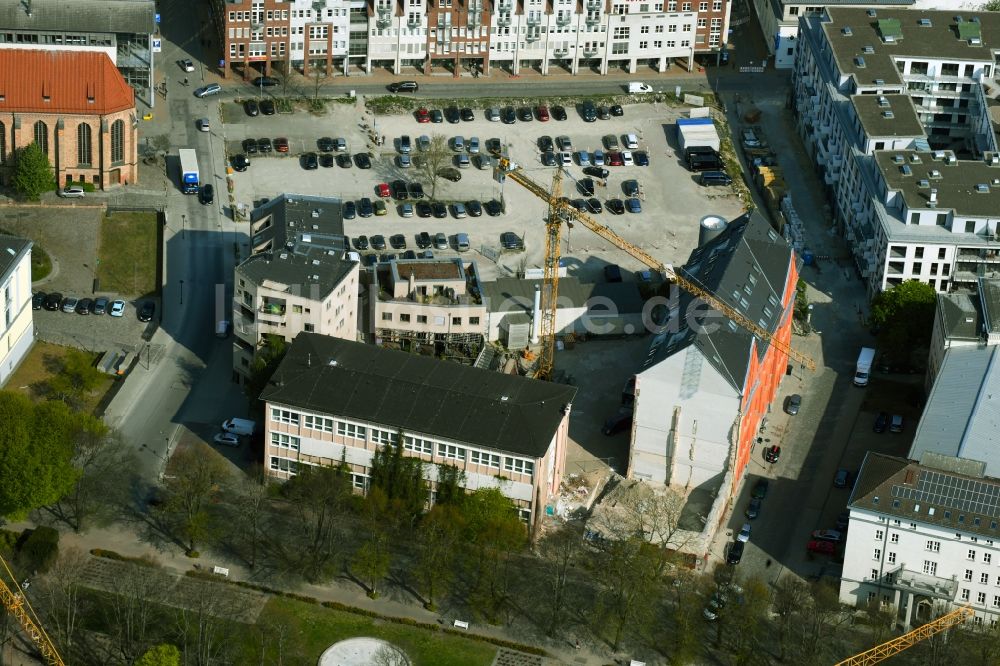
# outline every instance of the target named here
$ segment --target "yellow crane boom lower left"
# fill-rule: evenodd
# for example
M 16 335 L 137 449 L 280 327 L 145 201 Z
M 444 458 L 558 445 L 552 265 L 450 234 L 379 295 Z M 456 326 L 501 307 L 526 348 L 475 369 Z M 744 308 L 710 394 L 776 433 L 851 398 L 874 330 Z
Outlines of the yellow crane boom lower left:
M 66 666 L 53 643 L 39 623 L 35 614 L 20 588 L 16 578 L 5 560 L 0 556 L 0 563 L 3 569 L 3 574 L 0 578 L 0 601 L 8 612 L 17 619 L 22 628 L 38 649 L 46 663 L 50 666 Z

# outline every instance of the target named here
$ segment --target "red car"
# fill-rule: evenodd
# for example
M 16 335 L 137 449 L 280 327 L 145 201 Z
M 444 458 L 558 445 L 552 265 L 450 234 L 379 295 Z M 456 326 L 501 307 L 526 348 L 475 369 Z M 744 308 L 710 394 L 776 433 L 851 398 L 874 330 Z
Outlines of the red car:
M 377 187 L 378 195 L 383 198 L 387 199 L 391 197 L 390 189 L 388 183 L 379 183 Z
M 539 105 L 536 109 L 536 114 L 539 121 L 545 122 L 550 120 L 550 115 L 547 106 L 543 105 Z
M 807 543 L 807 550 L 811 552 L 822 554 L 831 555 L 835 554 L 836 550 L 836 545 L 830 541 L 812 540 Z
M 275 139 L 273 144 L 275 151 L 285 153 L 289 152 L 289 147 L 288 138 L 278 138 Z
M 421 107 L 416 112 L 416 119 L 418 123 L 430 123 L 430 114 L 427 108 Z
M 613 166 L 623 166 L 624 162 L 623 158 L 621 153 L 616 151 L 606 153 L 606 164 Z

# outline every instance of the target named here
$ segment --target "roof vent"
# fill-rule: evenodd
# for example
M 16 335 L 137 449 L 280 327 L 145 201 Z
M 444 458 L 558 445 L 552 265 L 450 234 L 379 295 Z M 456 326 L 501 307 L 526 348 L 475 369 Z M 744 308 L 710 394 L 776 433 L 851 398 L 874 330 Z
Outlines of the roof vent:
M 875 50 L 873 46 L 869 45 L 865 45 L 862 50 L 864 54 L 871 55 L 875 53 Z
M 903 164 L 905 160 L 904 159 L 902 155 L 895 155 L 892 157 L 892 161 L 896 164 Z
M 881 86 L 885 84 L 885 83 L 884 79 L 874 79 L 874 84 L 877 86 Z
M 929 177 L 932 179 L 939 179 L 943 176 L 941 176 L 941 172 L 938 170 L 934 169 L 929 172 Z
M 945 156 L 945 155 L 944 151 L 938 150 L 933 152 L 933 158 L 936 160 L 943 160 Z
M 302 234 L 301 240 L 305 243 L 311 243 L 312 239 L 311 234 Z
M 509 401 L 509 396 L 505 395 L 501 395 L 499 399 L 503 402 L 505 402 Z
M 978 183 L 975 187 L 977 193 L 989 193 L 990 189 L 988 184 L 984 183 Z
M 929 181 L 926 179 L 920 179 L 918 182 L 918 187 L 923 188 L 928 188 L 929 186 Z
M 877 99 L 878 99 L 878 103 L 880 107 L 889 107 L 890 103 L 886 97 L 880 94 Z
M 908 165 L 903 165 L 900 169 L 901 172 L 903 176 L 911 176 L 912 174 L 912 170 L 910 166 Z
M 872 17 L 872 18 L 877 17 L 877 11 L 874 9 L 868 9 L 866 13 L 867 13 L 867 16 Z
M 894 115 L 893 111 L 889 110 L 886 110 L 882 112 L 882 114 L 883 118 L 888 119 L 893 119 Z
M 937 206 L 937 189 L 930 189 L 930 194 L 928 203 L 929 207 L 934 208 Z
M 854 58 L 855 65 L 859 68 L 865 68 L 866 66 L 865 60 L 862 56 L 858 56 Z
M 1000 178 L 994 178 L 991 180 L 991 184 L 996 187 L 1000 187 Z
M 958 162 L 957 158 L 954 154 L 950 154 L 945 157 L 945 162 L 950 165 L 954 165 Z
M 336 359 L 330 359 L 328 362 L 328 366 L 334 367 L 338 365 L 338 363 Z
M 886 43 L 895 43 L 896 39 L 895 35 L 890 34 L 887 34 L 883 35 L 883 41 Z
M 920 156 L 915 153 L 914 153 L 910 155 L 910 162 L 913 163 L 922 163 Z
M 287 259 L 288 258 L 288 254 L 283 252 L 284 253 L 279 254 L 279 258 L 283 260 Z
M 1000 165 L 1000 154 L 992 153 L 987 155 L 987 163 L 992 166 Z
M 848 26 L 844 26 L 841 30 L 842 35 L 847 36 L 852 36 L 853 34 L 852 28 Z
M 311 217 L 316 218 L 320 217 L 320 211 L 314 208 L 311 212 Z
M 926 18 L 922 18 L 918 20 L 918 25 L 921 27 L 932 27 L 932 23 L 930 19 Z
M 313 259 L 311 263 L 314 265 L 320 265 L 320 261 L 317 259 Z
M 970 46 L 980 46 L 982 45 L 982 41 L 980 37 L 970 37 L 969 42 Z

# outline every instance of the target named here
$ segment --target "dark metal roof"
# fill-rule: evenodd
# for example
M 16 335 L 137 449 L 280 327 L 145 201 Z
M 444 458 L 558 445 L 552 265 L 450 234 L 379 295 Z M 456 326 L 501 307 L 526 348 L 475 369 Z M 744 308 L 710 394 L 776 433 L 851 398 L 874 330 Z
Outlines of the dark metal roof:
M 0 234 L 0 279 L 6 278 L 20 260 L 24 253 L 28 252 L 32 246 L 32 241 L 11 235 Z
M 304 252 L 294 253 L 283 251 L 263 253 L 251 256 L 237 268 L 237 273 L 259 285 L 266 281 L 287 285 L 296 294 L 322 300 L 340 284 L 349 273 L 356 262 L 342 258 L 343 253 L 330 250 L 311 249 Z
M 643 308 L 643 301 L 636 283 L 632 282 L 610 283 L 585 283 L 574 277 L 566 277 L 559 279 L 557 308 L 579 308 L 588 305 L 588 310 L 599 310 L 607 308 L 607 298 L 613 303 L 618 313 L 623 314 L 640 313 Z M 488 308 L 491 312 L 511 312 L 522 311 L 530 313 L 533 307 L 535 287 L 544 284 L 542 279 L 500 278 L 494 281 L 482 283 L 483 294 Z M 593 299 L 601 299 L 589 303 Z
M 981 319 L 978 294 L 967 292 L 937 293 L 937 314 L 944 337 L 949 340 L 975 340 L 979 338 Z
M 794 256 L 792 249 L 760 213 L 754 211 L 731 222 L 719 236 L 694 250 L 680 271 L 695 282 L 766 330 L 774 332 L 782 319 L 784 308 L 782 298 Z M 750 332 L 707 306 L 691 308 L 694 296 L 681 290 L 678 306 L 671 324 L 676 330 L 645 363 L 646 368 L 693 344 L 736 391 L 743 392 L 754 338 Z M 756 352 L 761 359 L 769 346 L 767 342 L 756 340 Z M 700 324 L 699 333 L 692 328 L 692 324 Z
M 151 0 L 67 0 L 0 0 L 0 27 L 5 30 L 82 32 L 101 33 L 149 34 L 155 33 L 155 2 Z
M 535 458 L 544 456 L 577 391 L 571 386 L 492 372 L 455 363 L 306 332 L 298 334 L 261 397 L 264 401 L 372 423 Z

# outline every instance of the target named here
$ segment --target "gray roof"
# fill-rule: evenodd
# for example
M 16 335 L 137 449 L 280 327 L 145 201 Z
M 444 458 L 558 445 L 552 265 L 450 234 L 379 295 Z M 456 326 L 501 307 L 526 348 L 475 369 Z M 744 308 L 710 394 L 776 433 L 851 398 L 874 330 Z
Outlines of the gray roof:
M 243 276 L 255 284 L 259 285 L 266 281 L 287 285 L 289 293 L 308 297 L 314 300 L 324 300 L 343 280 L 351 271 L 356 262 L 342 258 L 344 253 L 313 248 L 304 252 L 296 253 L 284 251 L 259 253 L 250 257 L 237 267 L 237 274 Z
M 978 295 L 978 302 L 980 306 L 980 313 L 986 333 L 1000 333 L 1000 280 L 981 277 L 977 279 Z
M 759 212 L 752 212 L 732 221 L 718 237 L 694 250 L 686 263 L 679 271 L 712 293 L 718 298 L 767 330 L 773 332 L 777 329 L 783 314 L 782 298 L 794 257 L 792 249 Z M 670 324 L 678 329 L 664 344 L 659 344 L 656 353 L 648 357 L 643 367 L 650 367 L 693 344 L 736 391 L 744 391 L 754 340 L 758 360 L 762 359 L 769 345 L 711 308 L 690 308 L 695 296 L 681 290 L 678 312 L 681 316 Z M 711 316 L 698 316 L 691 322 L 683 313 L 707 312 Z M 699 322 L 701 331 L 697 332 L 690 326 Z
M 927 452 L 977 461 L 986 464 L 986 476 L 1000 478 L 1000 347 L 951 347 L 946 352 L 915 434 L 908 456 L 911 460 L 921 461 Z
M 151 34 L 155 32 L 155 0 L 30 0 L 26 2 L 19 0 L 0 0 L 0 29 L 14 30 L 85 33 L 104 33 Z M 31 15 L 27 13 L 25 6 L 31 6 Z
M 924 137 L 925 133 L 911 98 L 905 94 L 873 95 L 864 95 L 860 94 L 851 96 L 851 102 L 868 138 L 887 137 Z
M 958 291 L 947 293 L 938 293 L 936 312 L 945 340 L 978 340 L 981 320 L 978 294 L 964 291 Z
M 1000 538 L 1000 481 L 955 471 L 973 467 L 953 464 L 943 464 L 933 467 L 874 452 L 868 452 L 860 470 L 848 506 L 852 509 L 867 510 L 909 521 L 935 525 L 939 527 L 977 534 L 993 539 Z
M 578 308 L 588 304 L 588 310 L 597 309 L 606 309 L 607 303 L 606 299 L 610 300 L 621 314 L 634 314 L 642 311 L 644 303 L 636 283 L 632 282 L 610 283 L 592 283 L 582 282 L 576 277 L 559 278 L 557 308 Z M 495 281 L 482 283 L 482 289 L 489 312 L 532 312 L 535 287 L 543 285 L 543 280 L 510 278 L 500 278 Z
M 12 271 L 20 260 L 23 255 L 29 251 L 32 246 L 32 241 L 11 235 L 4 234 L 0 234 L 0 279 L 5 279 Z
M 937 209 L 943 212 L 954 210 L 959 216 L 994 217 L 1000 208 L 1000 165 L 992 166 L 981 160 L 954 160 L 950 162 L 935 156 L 935 151 L 890 150 L 875 152 L 876 162 L 890 189 L 899 191 L 909 209 L 928 209 L 932 188 L 937 191 Z M 952 242 L 959 240 L 960 236 L 953 236 Z M 903 163 L 895 163 L 900 156 Z M 920 161 L 912 161 L 915 156 Z M 986 187 L 977 189 L 980 184 Z M 908 167 L 909 175 L 905 172 Z
M 832 21 L 822 23 L 839 70 L 846 75 L 854 74 L 859 85 L 872 85 L 877 78 L 889 84 L 901 84 L 901 78 L 892 56 L 926 56 L 944 60 L 952 59 L 993 63 L 991 48 L 1000 48 L 1000 15 L 990 12 L 976 12 L 961 10 L 935 11 L 878 7 L 873 18 L 865 8 L 827 7 Z M 969 23 L 974 17 L 980 20 L 982 45 L 972 47 L 968 40 L 959 38 L 956 16 L 961 16 L 964 23 Z M 884 41 L 882 32 L 893 32 L 885 26 L 893 20 L 898 21 L 901 37 L 891 42 Z M 930 19 L 930 27 L 920 27 L 919 19 Z M 873 47 L 875 53 L 864 53 L 865 46 Z M 844 34 L 844 28 L 850 28 L 851 35 Z M 864 67 L 855 59 L 863 59 Z
M 299 333 L 261 396 L 262 400 L 432 436 L 534 458 L 544 457 L 577 391 L 571 386 L 488 371 L 432 358 L 311 333 Z

